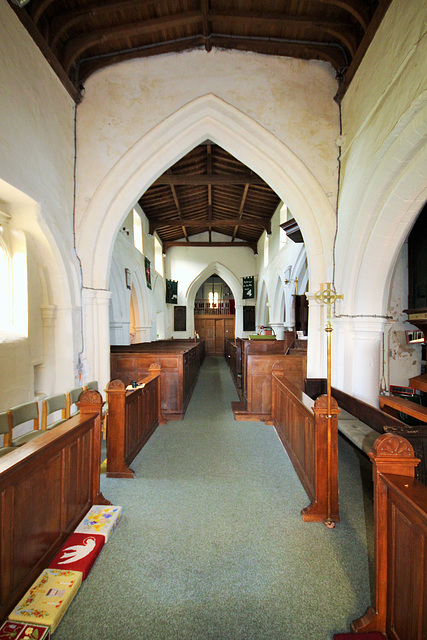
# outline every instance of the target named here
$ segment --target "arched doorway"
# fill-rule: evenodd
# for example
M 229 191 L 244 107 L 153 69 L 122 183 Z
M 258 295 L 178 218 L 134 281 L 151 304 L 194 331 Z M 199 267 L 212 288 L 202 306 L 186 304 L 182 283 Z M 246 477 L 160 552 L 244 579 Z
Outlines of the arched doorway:
M 206 355 L 223 356 L 225 351 L 225 340 L 234 338 L 235 326 L 235 304 L 234 297 L 230 288 L 226 282 L 218 275 L 214 273 L 203 282 L 196 294 L 194 309 L 194 320 L 195 332 L 205 341 Z

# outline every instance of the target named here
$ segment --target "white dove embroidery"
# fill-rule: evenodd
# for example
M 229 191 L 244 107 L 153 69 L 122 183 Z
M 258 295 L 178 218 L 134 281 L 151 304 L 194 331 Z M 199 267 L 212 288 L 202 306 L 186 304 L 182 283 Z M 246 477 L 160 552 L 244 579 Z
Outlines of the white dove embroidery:
M 95 547 L 96 543 L 95 539 L 93 537 L 89 537 L 84 539 L 82 545 L 76 545 L 65 548 L 58 564 L 62 565 L 71 563 L 75 562 L 84 558 L 92 552 Z

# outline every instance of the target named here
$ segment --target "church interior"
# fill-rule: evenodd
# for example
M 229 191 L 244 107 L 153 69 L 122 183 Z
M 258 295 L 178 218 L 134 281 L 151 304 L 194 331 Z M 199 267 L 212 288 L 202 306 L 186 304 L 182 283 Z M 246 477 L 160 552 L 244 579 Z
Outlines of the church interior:
M 129 550 L 137 546 L 125 514 L 131 512 L 140 531 L 151 514 L 150 506 L 132 507 L 144 495 L 161 504 L 163 487 L 150 486 L 162 474 L 173 482 L 169 447 L 200 459 L 200 474 L 215 487 L 219 467 L 240 469 L 240 461 L 198 429 L 201 422 L 245 450 L 247 438 L 271 453 L 271 477 L 259 472 L 275 527 L 283 527 L 274 498 L 285 449 L 302 484 L 292 491 L 299 517 L 285 516 L 313 555 L 315 534 L 319 540 L 318 576 L 328 555 L 346 569 L 363 558 L 356 585 L 335 619 L 324 601 L 325 618 L 316 632 L 314 614 L 302 628 L 265 613 L 265 624 L 252 618 L 251 594 L 261 611 L 268 578 L 279 590 L 280 576 L 233 575 L 233 580 L 248 587 L 246 606 L 228 610 L 231 627 L 216 621 L 215 606 L 228 600 L 226 586 L 208 603 L 204 627 L 178 621 L 188 603 L 196 616 L 202 604 L 181 593 L 185 570 L 167 597 L 182 603 L 182 609 L 153 614 L 144 632 L 131 625 L 125 638 L 323 639 L 351 629 L 365 638 L 425 639 L 427 618 L 420 604 L 416 623 L 388 603 L 418 591 L 427 611 L 427 576 L 424 547 L 427 536 L 427 144 L 427 0 L 66 0 L 0 0 L 0 457 L 1 533 L 0 624 L 73 529 L 86 505 L 124 503 L 122 520 L 103 554 L 118 545 L 121 526 Z M 293 415 L 280 394 L 298 395 L 292 384 L 316 403 L 327 396 L 327 476 L 310 480 L 301 466 L 309 445 L 296 440 L 284 424 Z M 414 559 L 400 582 L 388 565 L 389 556 L 402 568 L 406 557 L 391 533 L 380 526 L 383 492 L 401 496 L 406 492 L 386 478 L 406 475 L 409 468 L 417 483 L 397 530 Z M 74 495 L 46 530 L 28 496 L 32 464 L 46 485 L 59 484 L 46 500 L 63 500 L 64 468 L 70 466 Z M 123 437 L 113 424 L 128 428 L 114 402 L 135 392 L 152 400 L 144 415 L 151 423 L 123 459 Z M 90 618 L 76 618 L 67 632 L 64 619 L 54 637 L 113 638 Z M 316 487 L 324 480 L 327 486 L 326 511 L 312 524 L 301 521 L 304 489 L 312 501 L 312 520 L 321 501 Z M 210 522 L 227 538 L 245 536 L 213 509 Z M 398 471 L 382 466 L 387 437 L 404 460 Z M 181 512 L 197 525 L 204 485 L 197 499 Z M 238 511 L 245 489 L 237 485 L 237 472 L 230 475 L 230 492 L 241 496 L 229 509 Z M 175 469 L 188 497 L 194 490 L 186 466 Z M 90 449 L 80 442 L 92 402 L 99 408 L 86 434 Z M 281 600 L 282 608 L 303 609 L 304 595 L 295 587 L 297 601 Z M 60 464 L 55 461 L 62 444 L 78 437 Z M 321 469 L 320 443 L 315 441 L 311 466 Z M 199 571 L 191 588 L 209 596 Z M 247 532 L 251 528 L 258 515 L 240 514 Z M 14 557 L 10 539 L 29 549 Z M 29 508 L 35 526 L 17 522 Z M 277 434 L 271 442 L 258 436 L 265 427 Z M 192 452 L 194 435 L 208 450 Z M 370 506 L 362 506 L 366 475 Z M 165 596 L 160 588 L 151 595 L 157 605 Z M 282 563 L 279 549 L 266 564 Z M 44 461 L 43 444 L 56 453 Z M 31 530 L 42 542 L 28 544 Z M 345 535 L 357 540 L 346 550 Z M 351 480 L 351 466 L 357 468 L 358 480 Z M 103 586 L 109 571 L 99 568 Z M 393 538 L 394 556 L 385 546 Z M 255 564 L 263 560 L 250 548 Z

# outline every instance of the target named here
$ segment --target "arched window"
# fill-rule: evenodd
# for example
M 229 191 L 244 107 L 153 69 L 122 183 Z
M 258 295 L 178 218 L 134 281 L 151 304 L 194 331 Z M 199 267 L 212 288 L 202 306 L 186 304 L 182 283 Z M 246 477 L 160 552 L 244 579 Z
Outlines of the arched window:
M 134 244 L 135 248 L 139 250 L 142 255 L 143 253 L 143 238 L 142 221 L 140 216 L 138 212 L 133 208 L 133 232 Z

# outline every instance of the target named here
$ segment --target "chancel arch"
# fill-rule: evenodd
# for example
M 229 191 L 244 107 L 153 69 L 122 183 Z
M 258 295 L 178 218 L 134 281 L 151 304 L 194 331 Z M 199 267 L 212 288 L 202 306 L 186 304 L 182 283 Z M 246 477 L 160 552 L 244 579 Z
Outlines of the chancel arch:
M 305 237 L 310 266 L 319 281 L 323 281 L 331 266 L 335 220 L 331 206 L 320 184 L 304 163 L 287 146 L 249 116 L 212 94 L 208 94 L 192 101 L 168 117 L 146 134 L 124 154 L 99 184 L 82 218 L 78 232 L 78 250 L 82 261 L 85 286 L 98 290 L 106 289 L 114 239 L 123 218 L 123 210 L 129 210 L 155 179 L 193 147 L 207 139 L 211 140 L 232 154 L 263 178 L 289 206 L 292 210 L 298 212 L 298 220 Z M 314 340 L 313 345 L 313 365 L 318 359 L 317 349 Z M 107 345 L 103 345 L 100 350 L 107 350 Z

